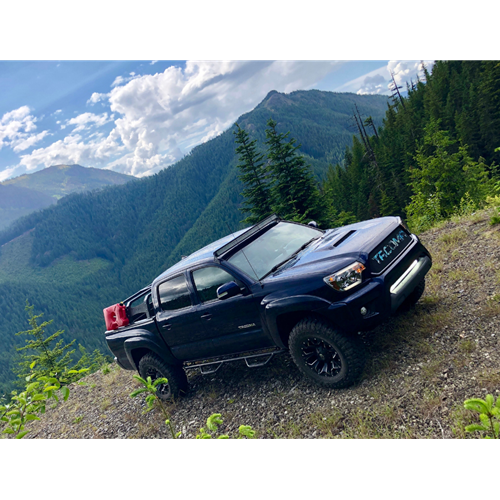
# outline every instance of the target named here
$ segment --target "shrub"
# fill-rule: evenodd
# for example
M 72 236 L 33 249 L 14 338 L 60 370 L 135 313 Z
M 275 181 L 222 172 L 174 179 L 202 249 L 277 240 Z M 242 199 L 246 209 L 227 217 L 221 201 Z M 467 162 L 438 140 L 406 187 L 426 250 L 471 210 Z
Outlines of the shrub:
M 485 439 L 496 439 L 500 438 L 500 397 L 497 398 L 496 403 L 493 395 L 490 394 L 486 396 L 485 400 L 475 398 L 466 400 L 464 403 L 465 408 L 479 413 L 479 418 L 482 424 L 475 424 L 469 425 L 464 429 L 468 432 L 482 432 Z
M 170 431 L 172 438 L 176 439 L 181 435 L 181 431 L 175 432 L 174 427 L 170 419 L 170 416 L 163 402 L 157 395 L 157 385 L 169 383 L 166 378 L 159 378 L 154 381 L 151 380 L 151 376 L 144 379 L 138 375 L 132 376 L 143 385 L 134 391 L 129 396 L 134 397 L 147 392 L 146 401 L 147 406 L 144 412 L 148 412 L 157 407 L 162 412 L 165 419 L 165 423 Z M 199 434 L 197 434 L 196 439 L 210 439 L 216 436 L 210 433 L 216 433 L 219 426 L 223 422 L 221 414 L 214 413 L 207 419 L 206 426 L 208 430 L 201 428 Z M 243 438 L 254 438 L 255 432 L 250 426 L 240 425 L 238 432 L 238 439 Z M 228 435 L 217 435 L 217 439 L 229 439 Z

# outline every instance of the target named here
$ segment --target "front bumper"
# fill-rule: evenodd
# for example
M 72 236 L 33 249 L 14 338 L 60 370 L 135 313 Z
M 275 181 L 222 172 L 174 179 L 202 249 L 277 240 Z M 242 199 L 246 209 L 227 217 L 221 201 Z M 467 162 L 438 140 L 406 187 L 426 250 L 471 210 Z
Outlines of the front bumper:
M 369 278 L 353 293 L 340 302 L 334 302 L 325 310 L 317 311 L 325 316 L 342 329 L 350 331 L 359 331 L 372 329 L 396 311 L 425 276 L 432 266 L 431 256 L 416 236 L 412 235 L 414 241 L 381 275 Z M 361 314 L 361 308 L 366 308 L 366 314 Z
M 427 256 L 422 256 L 418 259 L 416 259 L 397 281 L 390 287 L 391 307 L 393 314 L 412 292 L 425 276 L 432 266 L 432 260 Z

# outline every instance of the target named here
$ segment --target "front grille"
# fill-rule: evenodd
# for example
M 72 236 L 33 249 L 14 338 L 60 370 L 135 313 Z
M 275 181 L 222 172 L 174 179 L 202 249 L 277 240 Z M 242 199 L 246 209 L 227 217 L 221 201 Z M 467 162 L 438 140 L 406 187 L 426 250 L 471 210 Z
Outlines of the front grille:
M 387 237 L 369 254 L 370 270 L 372 274 L 377 275 L 384 271 L 409 245 L 412 240 L 410 234 L 401 226 L 399 226 Z

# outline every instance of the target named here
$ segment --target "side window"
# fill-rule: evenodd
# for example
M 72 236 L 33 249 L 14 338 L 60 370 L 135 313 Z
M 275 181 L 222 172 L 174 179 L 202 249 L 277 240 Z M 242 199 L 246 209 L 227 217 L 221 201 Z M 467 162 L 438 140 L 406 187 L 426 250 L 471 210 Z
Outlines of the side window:
M 192 274 L 196 289 L 201 302 L 207 302 L 218 298 L 216 292 L 221 285 L 235 280 L 232 275 L 221 269 L 216 267 L 212 266 L 196 270 Z
M 187 287 L 184 274 L 159 285 L 158 290 L 159 299 L 161 308 L 168 311 L 180 309 L 191 306 L 191 302 L 190 293 Z

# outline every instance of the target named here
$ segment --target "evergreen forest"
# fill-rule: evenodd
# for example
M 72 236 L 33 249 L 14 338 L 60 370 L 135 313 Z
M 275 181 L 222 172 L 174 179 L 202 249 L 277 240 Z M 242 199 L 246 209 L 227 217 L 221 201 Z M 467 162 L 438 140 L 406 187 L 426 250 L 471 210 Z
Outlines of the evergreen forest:
M 240 117 L 236 124 L 216 138 L 193 149 L 183 160 L 151 177 L 95 192 L 68 195 L 54 205 L 18 220 L 0 234 L 0 345 L 0 394 L 12 388 L 12 369 L 16 363 L 18 340 L 15 333 L 26 328 L 25 300 L 35 305 L 34 311 L 54 320 L 54 328 L 65 330 L 63 337 L 91 349 L 105 349 L 102 309 L 125 298 L 151 282 L 158 274 L 188 254 L 218 238 L 257 221 L 273 211 L 293 220 L 316 220 L 325 228 L 381 216 L 399 215 L 409 223 L 412 230 L 421 231 L 461 210 L 479 208 L 489 194 L 498 193 L 500 152 L 500 63 L 495 61 L 437 61 L 430 72 L 426 69 L 404 89 L 393 84 L 393 96 L 343 94 L 313 90 L 283 94 L 272 91 L 254 110 Z
M 447 217 L 464 202 L 479 204 L 491 188 L 489 184 L 498 180 L 497 168 L 500 163 L 500 89 L 500 64 L 496 61 L 436 61 L 431 74 L 425 68 L 418 80 L 401 89 L 393 85 L 393 95 L 381 127 L 375 128 L 361 113 L 358 119 L 358 133 L 353 138 L 352 144 L 346 151 L 344 161 L 329 167 L 324 187 L 330 204 L 340 213 L 350 214 L 356 221 L 380 216 L 393 215 L 422 217 L 425 213 L 434 212 L 434 218 Z
M 0 342 L 3 348 L 0 352 L 0 392 L 8 392 L 12 388 L 13 370 L 19 360 L 16 348 L 21 340 L 14 333 L 27 328 L 26 301 L 34 305 L 34 312 L 54 321 L 47 328 L 49 334 L 64 329 L 63 337 L 68 343 L 74 339 L 90 351 L 98 348 L 105 352 L 103 308 L 124 299 L 151 282 L 157 275 L 180 259 L 212 241 L 247 225 L 241 212 L 243 186 L 238 177 L 236 146 L 234 138 L 235 125 L 214 139 L 195 148 L 178 163 L 150 177 L 119 186 L 107 187 L 97 192 L 75 193 L 60 199 L 57 204 L 19 219 L 0 234 Z M 277 133 L 290 133 L 300 144 L 300 150 L 311 170 L 316 183 L 323 180 L 330 164 L 341 160 L 355 130 L 352 114 L 356 106 L 364 115 L 373 117 L 375 123 L 381 124 L 387 105 L 387 96 L 361 96 L 311 90 L 283 94 L 272 91 L 254 110 L 238 118 L 238 124 L 260 143 L 266 140 L 266 124 L 271 117 L 276 123 Z

